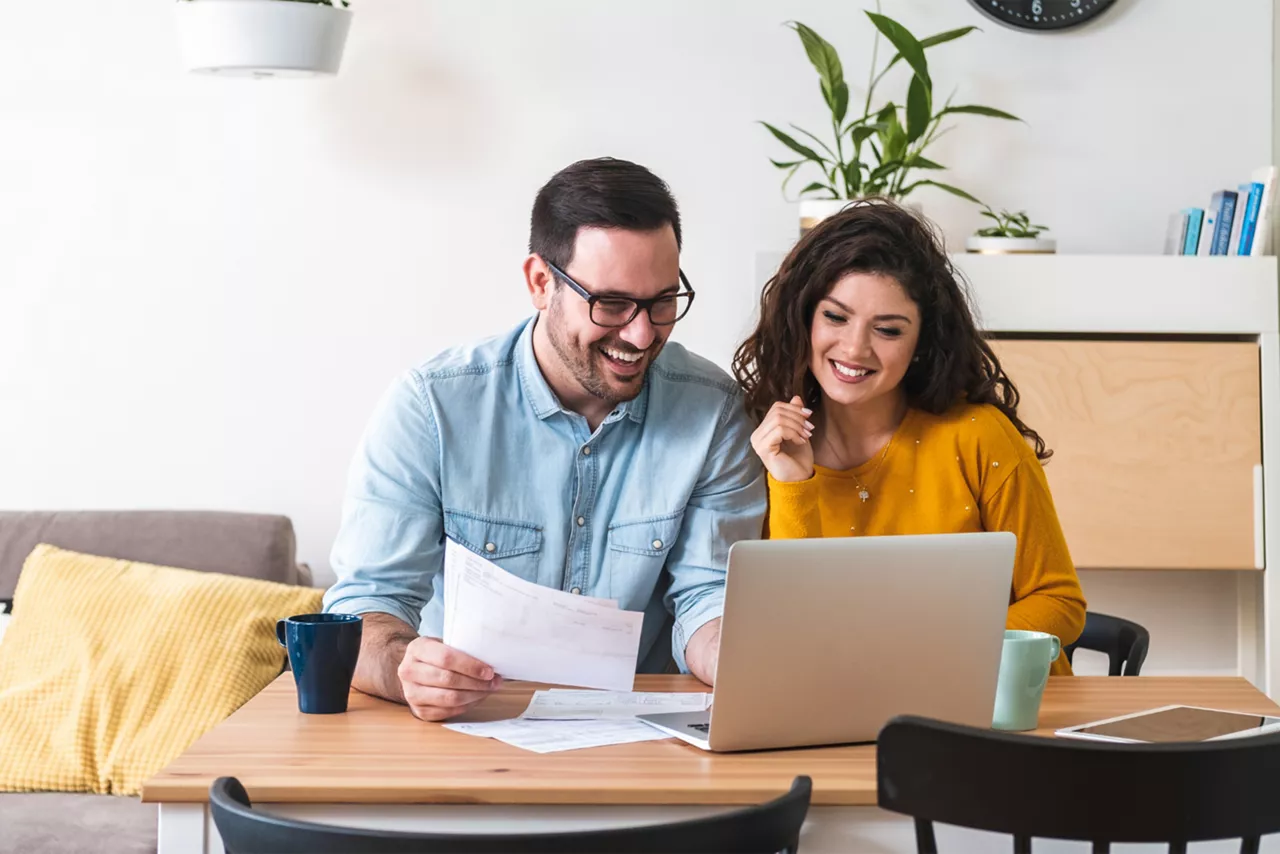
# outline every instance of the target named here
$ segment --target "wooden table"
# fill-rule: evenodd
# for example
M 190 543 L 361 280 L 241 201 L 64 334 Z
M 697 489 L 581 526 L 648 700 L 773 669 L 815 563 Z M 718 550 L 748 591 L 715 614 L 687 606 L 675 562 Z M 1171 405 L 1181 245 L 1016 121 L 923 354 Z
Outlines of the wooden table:
M 277 813 L 333 823 L 402 829 L 464 830 L 479 827 L 516 831 L 668 820 L 716 812 L 726 805 L 762 802 L 786 791 L 795 775 L 813 778 L 813 805 L 803 839 L 803 851 L 913 850 L 910 821 L 876 808 L 874 745 L 861 745 L 712 755 L 674 739 L 538 755 L 492 740 L 461 734 L 413 718 L 406 708 L 354 692 L 346 715 L 314 716 L 299 714 L 291 674 L 286 673 L 145 784 L 142 800 L 160 804 L 160 854 L 222 854 L 222 845 L 205 807 L 210 784 L 220 775 L 239 777 L 254 801 Z M 1037 734 L 1050 735 L 1056 728 L 1174 703 L 1275 714 L 1280 708 L 1243 679 L 1228 677 L 1053 677 L 1046 688 Z M 522 711 L 537 685 L 511 682 L 466 720 L 510 718 Z M 705 686 L 688 676 L 638 676 L 636 691 L 699 691 Z

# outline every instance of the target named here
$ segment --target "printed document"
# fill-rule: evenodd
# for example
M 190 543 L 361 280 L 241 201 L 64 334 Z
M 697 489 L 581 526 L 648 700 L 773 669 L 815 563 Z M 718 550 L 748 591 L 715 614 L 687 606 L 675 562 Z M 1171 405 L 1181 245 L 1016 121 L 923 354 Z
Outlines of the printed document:
M 445 547 L 444 610 L 444 643 L 487 663 L 504 678 L 628 692 L 633 686 L 644 613 L 618 609 L 616 602 L 589 598 L 538 585 L 515 576 L 449 538 Z

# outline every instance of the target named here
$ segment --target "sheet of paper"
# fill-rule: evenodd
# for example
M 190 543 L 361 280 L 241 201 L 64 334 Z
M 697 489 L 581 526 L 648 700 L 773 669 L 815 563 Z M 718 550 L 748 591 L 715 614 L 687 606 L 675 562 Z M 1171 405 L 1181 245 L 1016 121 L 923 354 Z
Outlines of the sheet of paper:
M 644 613 L 623 610 L 588 598 L 545 587 L 523 580 L 449 539 L 445 549 L 444 643 L 489 664 L 505 678 L 629 692 L 633 685 Z
M 545 753 L 643 741 L 660 740 L 670 736 L 637 720 L 615 720 L 577 721 L 512 719 L 492 722 L 444 724 L 445 728 L 470 735 L 493 738 L 516 747 L 538 753 Z
M 710 706 L 712 695 L 707 693 L 681 693 L 551 690 L 536 692 L 520 718 L 528 720 L 627 720 L 646 714 L 705 711 Z

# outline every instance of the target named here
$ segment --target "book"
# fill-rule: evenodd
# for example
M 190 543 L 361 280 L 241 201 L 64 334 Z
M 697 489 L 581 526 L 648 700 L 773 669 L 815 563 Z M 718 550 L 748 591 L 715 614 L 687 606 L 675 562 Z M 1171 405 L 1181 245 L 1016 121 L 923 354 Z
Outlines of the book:
M 1239 204 L 1244 210 L 1240 231 L 1237 240 L 1237 255 L 1249 256 L 1256 227 L 1263 188 L 1261 183 L 1253 182 L 1239 185 L 1238 190 L 1240 200 Z
M 1188 208 L 1182 212 L 1187 218 L 1185 229 L 1185 234 L 1180 253 L 1184 255 L 1196 255 L 1198 250 L 1204 212 L 1202 208 Z
M 1230 242 L 1237 203 L 1237 192 L 1228 190 L 1221 190 L 1214 193 L 1211 199 L 1210 207 L 1214 212 L 1215 225 L 1210 255 L 1229 255 Z
M 1244 217 L 1247 205 L 1247 189 L 1243 194 L 1237 189 L 1235 203 L 1228 240 L 1228 249 L 1225 254 L 1233 256 L 1238 255 L 1239 241 L 1243 226 Z
M 1171 214 L 1168 222 L 1164 247 L 1164 255 L 1176 255 L 1181 254 L 1185 242 L 1189 216 L 1184 210 Z
M 1216 220 L 1216 211 L 1211 207 L 1205 209 L 1197 250 L 1195 254 L 1205 256 L 1212 254 L 1212 249 Z
M 1274 254 L 1274 236 L 1272 232 L 1275 220 L 1273 215 L 1276 202 L 1275 196 L 1277 175 L 1277 168 L 1273 164 L 1255 169 L 1250 177 L 1252 182 L 1262 185 L 1263 189 L 1259 204 L 1257 219 L 1249 255 L 1267 255 Z

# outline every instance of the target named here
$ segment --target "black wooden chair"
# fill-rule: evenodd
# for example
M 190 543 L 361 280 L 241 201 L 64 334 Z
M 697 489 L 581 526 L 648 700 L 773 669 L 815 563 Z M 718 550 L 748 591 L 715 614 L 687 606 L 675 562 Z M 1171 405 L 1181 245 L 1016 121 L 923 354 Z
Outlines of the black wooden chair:
M 1150 638 L 1148 631 L 1136 622 L 1096 612 L 1087 612 L 1084 630 L 1077 641 L 1064 649 L 1068 661 L 1074 663 L 1073 654 L 1077 648 L 1106 653 L 1109 659 L 1109 676 L 1138 676 L 1147 654 Z
M 1030 854 L 1032 837 L 1092 842 L 1094 854 L 1107 854 L 1110 843 L 1167 842 L 1171 853 L 1184 854 L 1188 842 L 1241 838 L 1243 854 L 1258 853 L 1261 836 L 1280 831 L 1280 789 L 1274 784 L 1280 769 L 1280 734 L 1198 743 L 1112 744 L 1035 737 L 973 728 L 905 715 L 891 720 L 879 734 L 877 750 L 878 806 L 914 817 L 918 853 L 936 854 L 934 822 L 1013 835 L 1014 854 Z
M 600 830 L 529 834 L 453 834 L 394 832 L 341 827 L 287 819 L 254 809 L 244 788 L 235 777 L 220 777 L 210 788 L 210 808 L 227 854 L 412 854 L 531 854 L 541 852 L 638 854 L 642 852 L 683 852 L 705 854 L 772 854 L 797 851 L 800 830 L 808 810 L 812 788 L 809 776 L 795 777 L 789 792 L 769 802 L 709 817 L 663 824 Z

